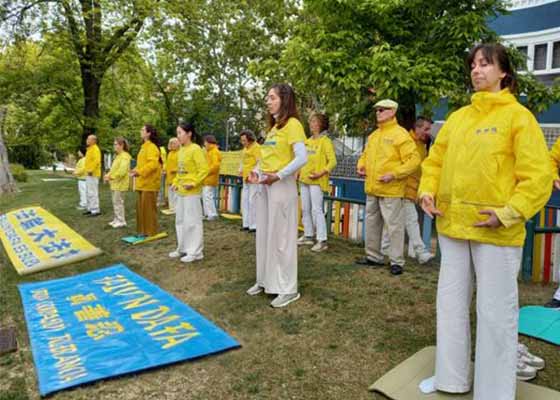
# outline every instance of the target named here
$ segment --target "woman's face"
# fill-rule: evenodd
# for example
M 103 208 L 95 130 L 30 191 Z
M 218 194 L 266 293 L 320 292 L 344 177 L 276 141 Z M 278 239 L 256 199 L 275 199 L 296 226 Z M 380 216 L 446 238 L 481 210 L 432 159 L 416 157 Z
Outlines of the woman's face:
M 208 149 L 211 147 L 211 143 L 210 143 L 206 141 L 204 141 L 204 146 L 207 150 Z
M 503 71 L 502 72 L 497 62 L 489 63 L 487 60 L 480 49 L 475 55 L 474 59 L 471 65 L 471 81 L 475 91 L 482 91 L 497 92 L 501 90 L 500 82 L 507 75 Z
M 148 131 L 147 132 L 145 125 L 141 130 L 141 137 L 143 141 L 145 141 L 149 139 L 150 135 Z
M 178 146 L 178 143 L 175 141 L 170 141 L 168 144 L 168 150 L 171 151 L 177 150 Z
M 321 125 L 318 119 L 319 118 L 312 117 L 309 121 L 310 129 L 312 134 L 319 134 L 321 131 Z
M 249 142 L 246 135 L 242 135 L 241 137 L 240 135 L 240 141 L 243 147 L 247 147 L 249 143 Z
M 177 137 L 180 143 L 182 144 L 186 144 L 189 138 L 189 134 L 184 131 L 181 127 L 177 127 L 176 129 Z
M 114 143 L 114 149 L 116 153 L 121 153 L 123 150 L 123 145 L 118 143 L 116 140 Z
M 281 105 L 281 100 L 276 90 L 277 89 L 270 89 L 267 95 L 266 99 L 266 103 L 269 113 L 273 115 L 277 115 L 279 113 Z

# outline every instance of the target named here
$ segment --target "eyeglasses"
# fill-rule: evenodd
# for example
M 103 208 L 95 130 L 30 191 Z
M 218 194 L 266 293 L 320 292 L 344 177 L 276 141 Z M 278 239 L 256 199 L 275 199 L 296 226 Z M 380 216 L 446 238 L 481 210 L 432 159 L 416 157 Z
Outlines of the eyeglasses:
M 376 113 L 385 112 L 383 111 L 390 110 L 390 108 L 387 108 L 379 107 L 375 109 Z

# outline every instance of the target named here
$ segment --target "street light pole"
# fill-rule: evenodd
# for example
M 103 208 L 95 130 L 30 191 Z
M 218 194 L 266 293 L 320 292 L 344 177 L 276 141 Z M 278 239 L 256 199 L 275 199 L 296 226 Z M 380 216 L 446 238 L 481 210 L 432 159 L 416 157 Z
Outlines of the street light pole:
M 226 140 L 225 151 L 228 151 L 229 149 L 229 136 L 230 132 L 232 129 L 232 127 L 235 128 L 236 117 L 231 117 L 227 120 L 226 125 Z

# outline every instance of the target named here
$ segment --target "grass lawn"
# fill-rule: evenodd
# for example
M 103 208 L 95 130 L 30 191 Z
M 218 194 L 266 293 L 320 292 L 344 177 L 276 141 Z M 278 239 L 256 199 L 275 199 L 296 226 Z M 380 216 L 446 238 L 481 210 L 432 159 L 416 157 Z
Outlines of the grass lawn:
M 17 284 L 74 275 L 121 262 L 196 309 L 236 338 L 242 344 L 242 348 L 219 355 L 101 382 L 57 393 L 55 399 L 347 399 L 373 399 L 367 387 L 391 368 L 424 347 L 435 343 L 435 299 L 438 271 L 437 265 L 420 266 L 409 260 L 404 275 L 392 277 L 387 269 L 377 270 L 357 267 L 353 263 L 354 258 L 363 254 L 362 246 L 338 239 L 329 239 L 330 250 L 321 254 L 314 254 L 307 248 L 299 250 L 299 287 L 303 298 L 284 309 L 269 308 L 270 296 L 248 297 L 244 291 L 255 282 L 255 236 L 239 231 L 240 223 L 223 219 L 205 224 L 205 259 L 190 266 L 171 260 L 166 255 L 175 247 L 174 218 L 161 215 L 160 222 L 170 235 L 167 239 L 137 247 L 127 247 L 118 239 L 135 229 L 114 230 L 106 224 L 113 218 L 109 190 L 104 184 L 101 193 L 102 216 L 94 219 L 83 217 L 77 209 L 77 182 L 41 182 L 49 173 L 33 172 L 28 183 L 20 184 L 21 193 L 0 198 L 0 212 L 25 205 L 40 204 L 104 251 L 103 255 L 80 263 L 24 277 L 16 275 L 4 251 L 0 250 L 0 326 L 14 325 L 18 331 L 19 351 L 0 357 L 0 400 L 39 399 L 35 373 Z M 545 358 L 547 366 L 534 383 L 560 390 L 560 353 L 555 346 L 523 337 L 522 341 L 535 353 Z M 541 304 L 550 298 L 554 288 L 537 284 L 520 284 L 521 304 Z M 129 192 L 127 200 L 129 226 L 135 226 L 134 212 L 135 196 Z

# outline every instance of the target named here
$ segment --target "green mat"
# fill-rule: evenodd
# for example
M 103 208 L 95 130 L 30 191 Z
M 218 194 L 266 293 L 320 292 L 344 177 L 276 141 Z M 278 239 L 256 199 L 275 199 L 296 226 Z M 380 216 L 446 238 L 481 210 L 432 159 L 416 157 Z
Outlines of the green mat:
M 521 308 L 519 314 L 519 333 L 528 336 L 534 337 L 556 345 L 560 345 L 560 310 L 552 308 L 547 308 L 540 306 L 527 306 Z
M 421 381 L 434 375 L 435 355 L 435 347 L 431 346 L 423 349 L 397 366 L 379 379 L 374 384 L 370 386 L 369 390 L 380 393 L 390 399 L 395 400 L 472 400 L 472 393 L 457 395 L 438 392 L 426 395 L 420 392 L 418 386 Z M 516 400 L 560 400 L 560 393 L 547 388 L 541 387 L 536 385 L 518 381 Z

